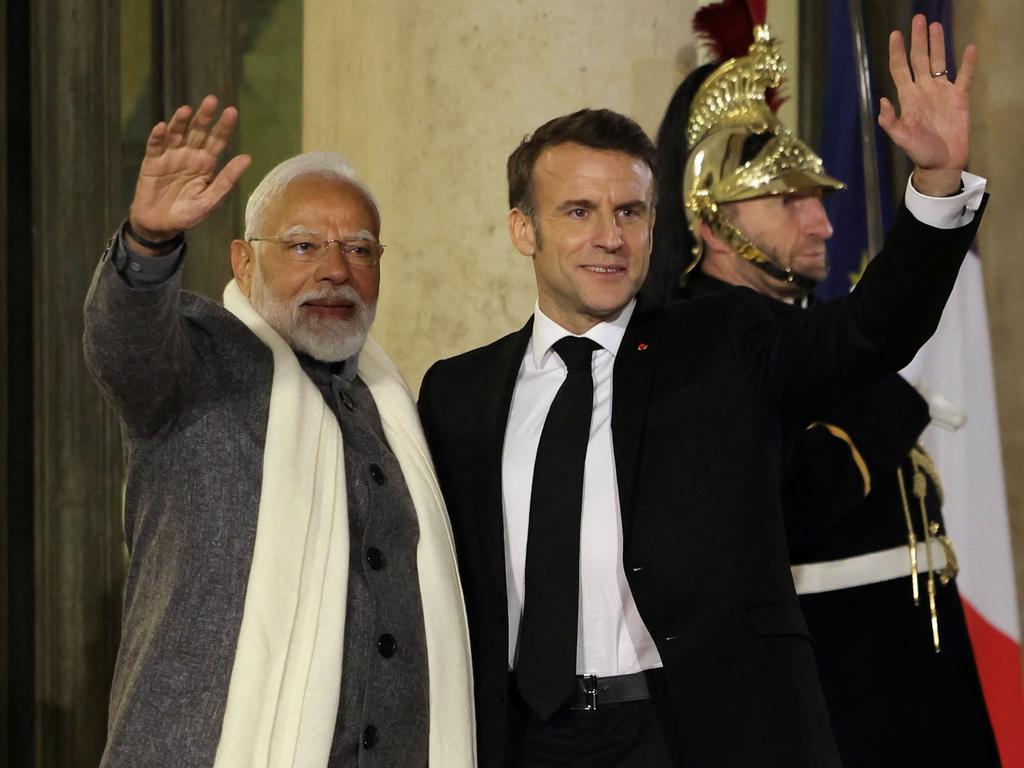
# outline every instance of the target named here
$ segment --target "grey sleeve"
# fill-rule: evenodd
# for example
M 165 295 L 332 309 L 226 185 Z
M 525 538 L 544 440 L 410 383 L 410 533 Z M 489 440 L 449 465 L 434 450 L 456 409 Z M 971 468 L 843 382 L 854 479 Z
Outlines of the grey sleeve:
M 124 237 L 124 224 L 118 230 L 110 255 L 115 270 L 131 288 L 143 290 L 154 287 L 166 281 L 179 270 L 184 260 L 185 248 L 184 242 L 173 251 L 163 256 L 151 256 L 136 253 L 129 248 Z
M 175 419 L 194 364 L 194 352 L 187 337 L 181 310 L 181 265 L 185 249 L 175 256 L 152 257 L 146 261 L 166 261 L 167 265 L 156 265 L 155 273 L 135 259 L 141 258 L 127 250 L 119 233 L 112 238 L 95 272 L 84 306 L 85 327 L 83 341 L 86 363 L 96 382 L 131 434 L 143 437 L 151 436 Z M 137 284 L 136 278 L 145 275 Z

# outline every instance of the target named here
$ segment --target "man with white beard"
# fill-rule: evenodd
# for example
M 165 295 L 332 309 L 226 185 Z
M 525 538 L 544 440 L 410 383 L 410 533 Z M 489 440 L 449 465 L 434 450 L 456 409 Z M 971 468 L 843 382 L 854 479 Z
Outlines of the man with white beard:
M 219 205 L 251 161 L 241 154 L 217 172 L 218 161 L 238 119 L 233 107 L 220 114 L 211 95 L 195 111 L 183 106 L 150 133 L 129 217 L 104 253 L 86 302 L 85 352 L 91 372 L 121 419 L 128 468 L 123 527 L 131 559 L 126 588 L 122 638 L 112 686 L 108 738 L 102 766 L 279 766 L 429 765 L 474 766 L 471 684 L 466 624 L 446 515 L 409 391 L 381 348 L 369 336 L 379 290 L 380 214 L 376 200 L 342 157 L 312 152 L 283 161 L 262 180 L 247 203 L 245 237 L 230 244 L 233 279 L 225 288 L 223 306 L 180 289 L 186 234 Z

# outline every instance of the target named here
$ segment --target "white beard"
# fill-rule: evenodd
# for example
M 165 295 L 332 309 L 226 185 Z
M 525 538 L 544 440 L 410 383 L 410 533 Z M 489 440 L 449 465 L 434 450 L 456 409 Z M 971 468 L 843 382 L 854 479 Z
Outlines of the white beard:
M 304 353 L 322 362 L 338 362 L 355 356 L 362 349 L 375 316 L 376 302 L 364 302 L 351 285 L 317 288 L 290 300 L 279 300 L 269 292 L 260 272 L 257 262 L 254 266 L 251 283 L 250 303 L 254 309 L 295 351 Z M 355 314 L 349 318 L 319 317 L 303 311 L 301 307 L 307 300 L 340 299 L 353 303 Z

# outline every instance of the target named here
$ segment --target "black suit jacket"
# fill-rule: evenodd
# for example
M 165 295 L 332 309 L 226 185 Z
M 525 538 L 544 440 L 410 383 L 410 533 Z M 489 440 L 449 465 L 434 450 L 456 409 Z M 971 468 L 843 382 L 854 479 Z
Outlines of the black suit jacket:
M 616 357 L 613 379 L 612 427 L 624 537 L 623 566 L 640 613 L 657 646 L 665 668 L 668 690 L 655 701 L 676 727 L 668 734 L 687 766 L 817 766 L 838 764 L 811 646 L 792 582 L 780 501 L 783 432 L 788 425 L 806 424 L 838 397 L 905 364 L 934 329 L 978 223 L 953 231 L 933 230 L 901 210 L 884 248 L 851 296 L 810 311 L 779 317 L 764 298 L 742 287 L 681 304 L 658 313 L 635 312 Z M 454 529 L 473 647 L 480 766 L 502 767 L 505 754 L 508 644 L 501 486 L 502 447 L 512 394 L 532 326 L 526 327 L 490 345 L 435 364 L 424 378 L 419 405 Z

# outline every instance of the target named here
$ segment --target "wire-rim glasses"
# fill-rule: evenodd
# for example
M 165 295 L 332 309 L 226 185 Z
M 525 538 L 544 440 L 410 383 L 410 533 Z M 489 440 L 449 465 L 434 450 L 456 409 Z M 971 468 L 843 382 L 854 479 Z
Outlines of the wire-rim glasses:
M 327 239 L 318 235 L 305 233 L 298 235 L 247 238 L 247 242 L 274 242 L 280 245 L 282 254 L 291 260 L 302 263 L 310 263 L 319 261 L 325 256 L 331 244 L 336 244 L 348 264 L 355 267 L 370 268 L 378 264 L 385 246 L 370 239 L 360 238 Z

